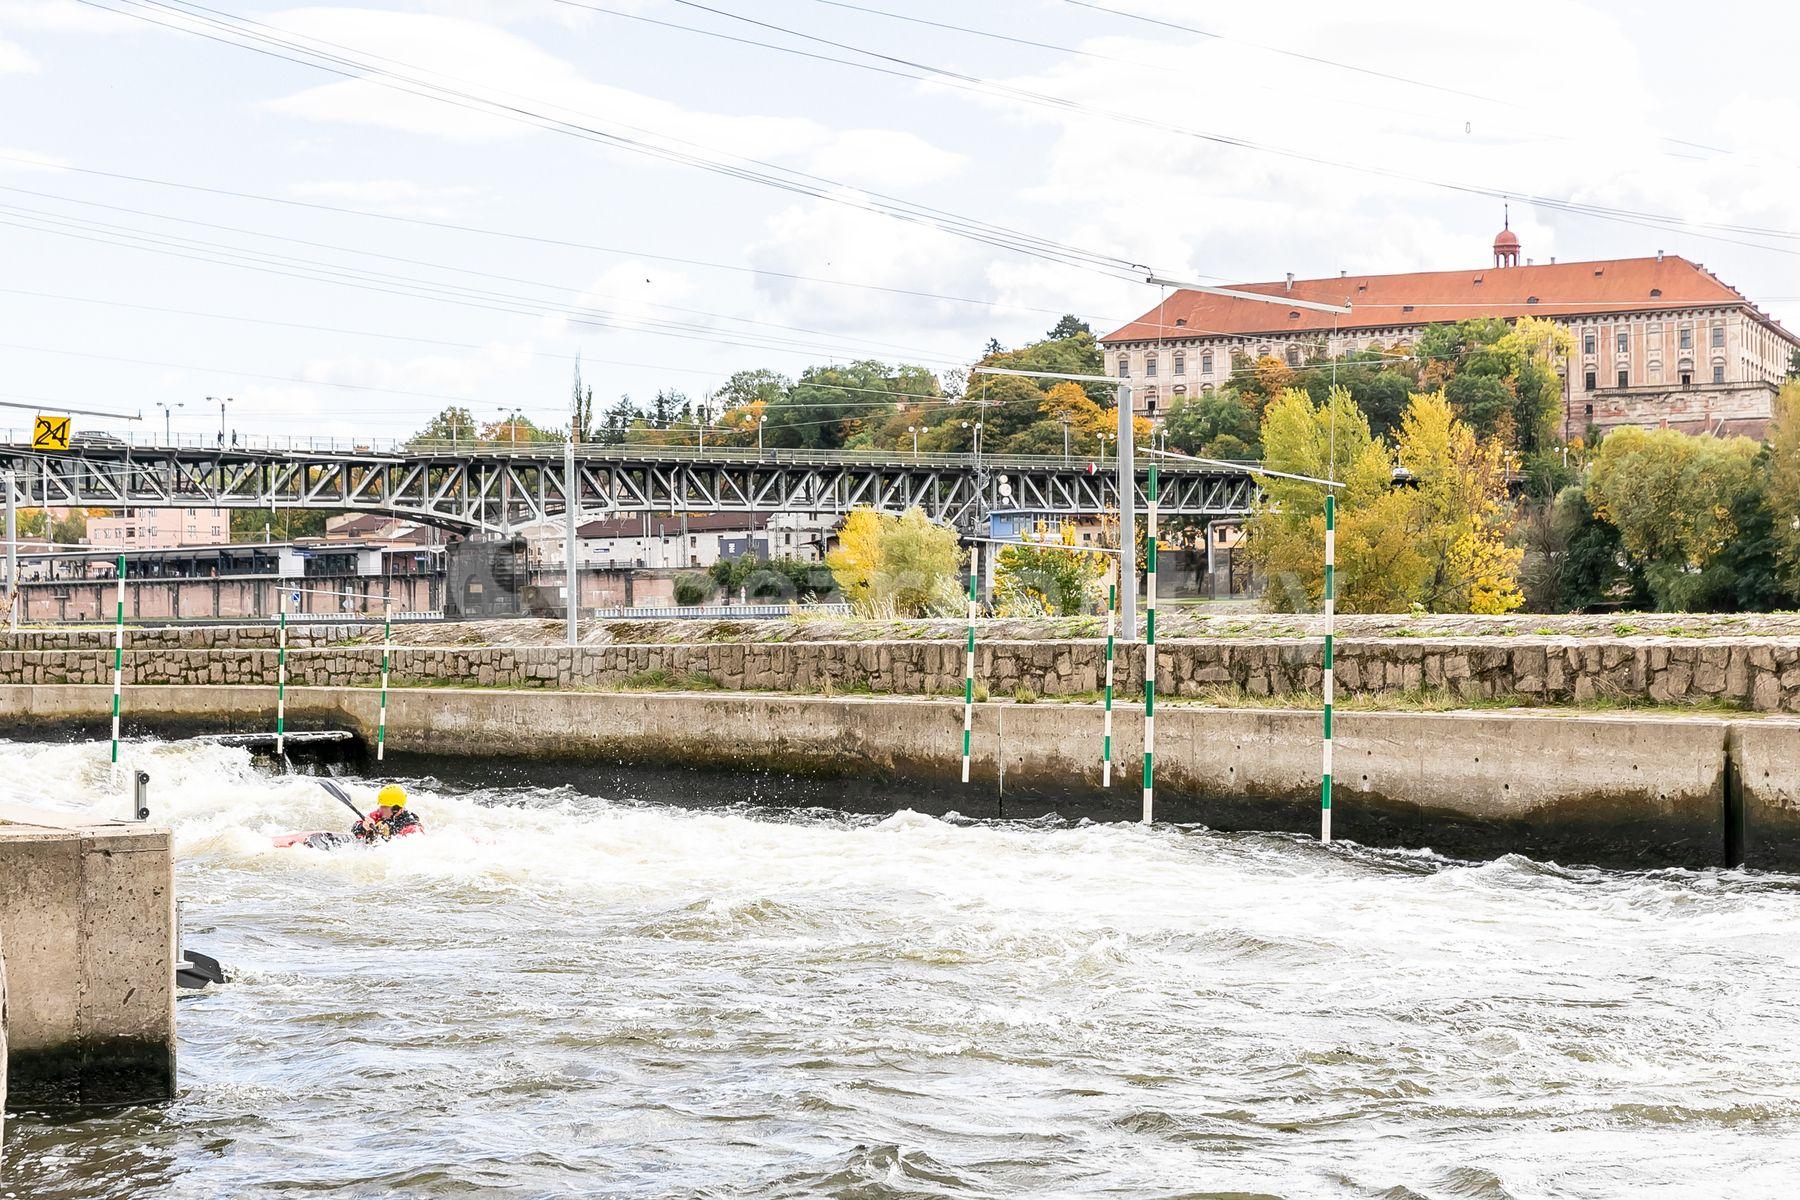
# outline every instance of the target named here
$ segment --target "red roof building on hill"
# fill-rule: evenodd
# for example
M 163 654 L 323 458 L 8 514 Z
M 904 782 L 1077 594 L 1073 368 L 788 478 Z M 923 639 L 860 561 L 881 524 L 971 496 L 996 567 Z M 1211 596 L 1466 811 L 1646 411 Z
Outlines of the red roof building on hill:
M 1233 289 L 1352 308 L 1349 317 L 1180 289 L 1141 317 L 1102 338 L 1108 373 L 1132 379 L 1136 408 L 1157 419 L 1178 396 L 1208 392 L 1223 385 L 1246 358 L 1272 357 L 1294 367 L 1361 349 L 1405 354 L 1428 325 L 1483 317 L 1543 316 L 1571 329 L 1575 349 L 1559 369 L 1564 381 L 1564 435 L 1581 437 L 1590 426 L 1668 426 L 1695 432 L 1762 434 L 1799 339 L 1700 264 L 1660 253 L 1652 257 L 1568 263 L 1504 265 L 1467 270 L 1357 276 L 1232 285 Z M 1517 262 L 1518 240 L 1508 227 L 1494 241 L 1496 263 Z

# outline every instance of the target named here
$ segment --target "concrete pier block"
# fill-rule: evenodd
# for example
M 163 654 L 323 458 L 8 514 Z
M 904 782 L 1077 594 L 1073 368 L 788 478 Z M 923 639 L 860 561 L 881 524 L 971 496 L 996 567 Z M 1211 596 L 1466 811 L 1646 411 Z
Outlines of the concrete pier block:
M 169 829 L 0 804 L 0 955 L 11 983 L 7 1015 L 8 1061 L 14 1103 L 73 1104 L 136 1102 L 172 1098 L 175 1084 L 174 984 L 175 930 L 172 846 Z

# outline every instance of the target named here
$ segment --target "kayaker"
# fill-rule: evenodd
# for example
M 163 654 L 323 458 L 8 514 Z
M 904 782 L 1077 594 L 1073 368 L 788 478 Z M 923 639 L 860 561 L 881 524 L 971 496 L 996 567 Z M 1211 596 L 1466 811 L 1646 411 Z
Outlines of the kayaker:
M 352 831 L 360 840 L 371 841 L 424 832 L 422 820 L 406 808 L 408 799 L 406 791 L 399 784 L 389 784 L 382 787 L 377 795 L 377 806 L 356 823 Z

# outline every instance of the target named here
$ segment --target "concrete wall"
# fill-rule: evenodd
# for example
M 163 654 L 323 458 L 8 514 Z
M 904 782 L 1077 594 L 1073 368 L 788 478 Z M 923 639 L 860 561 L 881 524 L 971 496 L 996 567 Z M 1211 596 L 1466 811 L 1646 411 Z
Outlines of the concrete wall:
M 1760 866 L 1800 869 L 1800 721 L 1498 710 L 1454 714 L 1342 712 L 1338 724 L 1334 827 L 1339 837 L 1375 845 L 1422 846 L 1471 857 L 1505 852 L 1622 866 L 1723 865 L 1741 858 Z M 618 766 L 778 773 L 784 777 L 835 780 L 823 802 L 950 808 L 969 814 L 1019 816 L 1046 810 L 1120 821 L 1138 817 L 1141 726 L 1136 709 L 1116 711 L 1114 788 L 1100 788 L 1100 709 L 1091 704 L 990 702 L 976 706 L 973 784 L 960 785 L 960 703 L 933 699 L 665 693 L 638 694 L 412 689 L 389 694 L 389 768 L 419 774 L 458 759 L 569 765 L 572 775 L 588 778 Z M 1319 724 L 1316 712 L 1194 707 L 1169 707 L 1158 713 L 1158 819 L 1203 822 L 1217 829 L 1317 832 Z M 170 732 L 272 728 L 274 696 L 269 690 L 169 686 L 130 692 L 125 713 L 131 727 Z M 102 729 L 111 702 L 105 688 L 42 687 L 0 689 L 0 713 L 13 728 Z M 292 726 L 349 727 L 372 739 L 376 697 L 368 691 L 299 688 L 288 693 Z M 696 784 L 694 795 L 742 795 L 738 790 Z
M 1536 703 L 1585 703 L 1605 696 L 1673 705 L 1721 701 L 1764 712 L 1800 712 L 1800 640 L 1789 638 L 1650 638 L 1490 637 L 1447 639 L 1401 638 L 1344 639 L 1337 643 L 1337 692 L 1343 698 L 1438 690 L 1474 699 L 1514 699 Z M 961 694 L 964 666 L 961 641 L 821 642 L 732 642 L 480 648 L 399 648 L 393 658 L 393 681 L 400 686 L 434 683 L 561 689 L 619 687 L 658 673 L 706 680 L 727 690 L 864 692 L 921 695 Z M 1169 640 L 1159 644 L 1159 691 L 1166 696 L 1205 697 L 1221 688 L 1257 697 L 1319 690 L 1322 673 L 1319 642 L 1299 639 Z M 130 640 L 127 658 L 126 685 L 235 683 L 275 686 L 276 655 L 247 650 L 273 645 L 273 632 L 267 628 L 131 631 Z M 977 643 L 977 679 L 997 697 L 1025 688 L 1043 697 L 1097 694 L 1104 667 L 1104 643 L 1085 641 L 992 641 Z M 25 633 L 0 642 L 0 683 L 103 683 L 111 680 L 110 633 Z M 379 676 L 379 646 L 337 644 L 363 630 L 336 626 L 292 628 L 289 683 L 316 686 L 368 686 Z M 1142 646 L 1120 646 L 1117 683 L 1121 695 L 1141 690 Z
M 13 1102 L 86 1104 L 167 1099 L 175 1094 L 174 987 L 175 924 L 171 838 L 166 828 L 109 822 L 0 804 L 0 947 L 10 985 L 7 1020 L 8 1057 Z

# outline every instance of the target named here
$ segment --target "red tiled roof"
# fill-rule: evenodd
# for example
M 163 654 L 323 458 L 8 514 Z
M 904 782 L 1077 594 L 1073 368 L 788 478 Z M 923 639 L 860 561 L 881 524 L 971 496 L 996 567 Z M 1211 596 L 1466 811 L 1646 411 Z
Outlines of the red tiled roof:
M 1339 277 L 1293 281 L 1231 285 L 1239 290 L 1352 307 L 1352 315 L 1337 318 L 1340 330 L 1356 330 L 1453 322 L 1479 317 L 1568 316 L 1726 305 L 1749 305 L 1745 297 L 1702 267 L 1679 256 L 1668 256 L 1449 271 Z M 1296 332 L 1329 332 L 1335 327 L 1333 314 L 1183 290 L 1172 293 L 1164 304 L 1100 340 L 1106 343 L 1209 336 L 1272 335 Z M 1758 317 L 1798 346 L 1800 341 L 1759 312 Z

